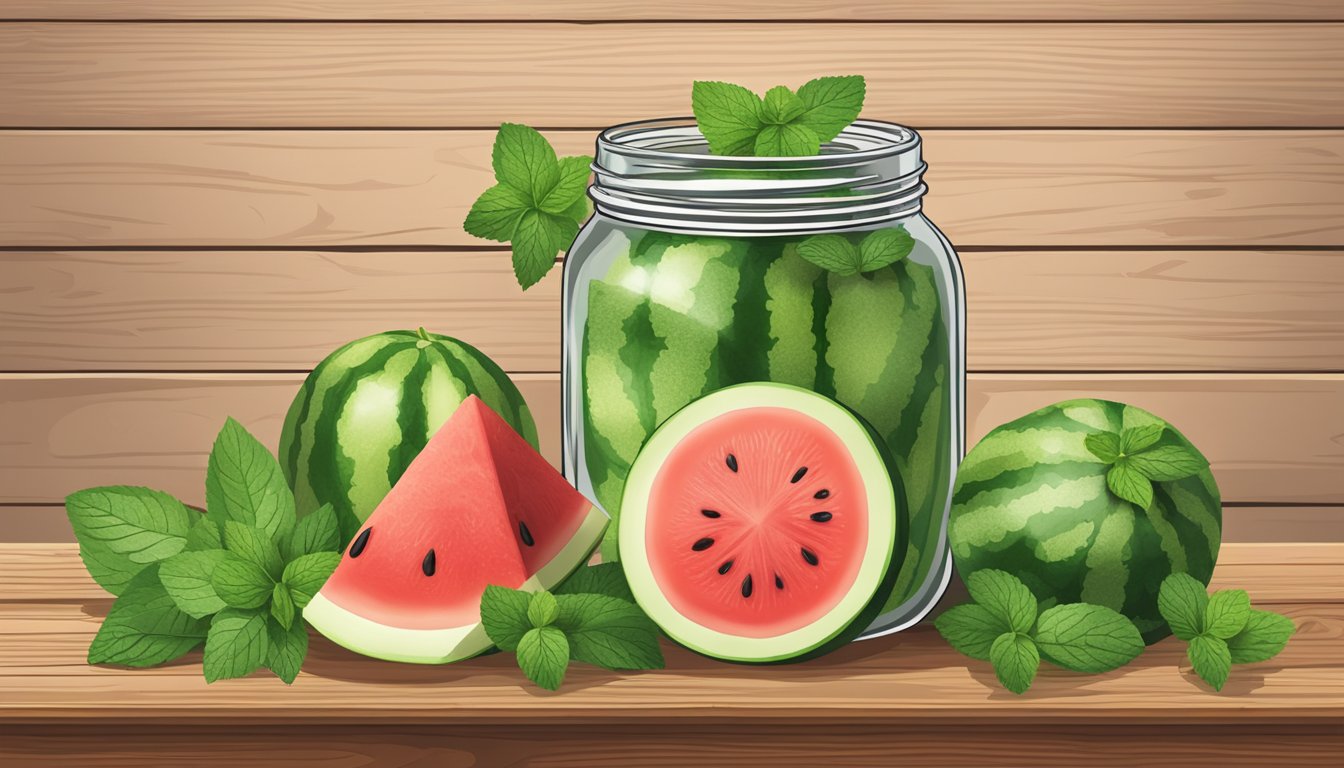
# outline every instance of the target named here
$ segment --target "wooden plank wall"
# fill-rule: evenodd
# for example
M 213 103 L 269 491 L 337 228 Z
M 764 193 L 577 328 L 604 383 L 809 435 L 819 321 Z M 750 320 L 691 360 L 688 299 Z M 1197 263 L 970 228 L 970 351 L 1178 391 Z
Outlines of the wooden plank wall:
M 558 447 L 558 272 L 524 295 L 513 284 L 506 254 L 465 236 L 459 224 L 474 195 L 488 183 L 492 127 L 505 120 L 536 124 L 565 152 L 585 151 L 597 129 L 619 121 L 687 113 L 692 79 L 726 79 L 761 89 L 829 73 L 864 73 L 869 79 L 868 116 L 906 122 L 925 131 L 930 186 L 927 211 L 961 249 L 969 288 L 971 439 L 1023 412 L 1064 397 L 1092 394 L 1133 402 L 1168 416 L 1210 455 L 1225 496 L 1228 541 L 1344 540 L 1344 5 L 1335 0 L 1136 2 L 1117 0 L 717 0 L 659 4 L 626 0 L 339 0 L 272 2 L 205 0 L 8 0 L 0 10 L 0 525 L 0 541 L 69 541 L 61 498 L 81 486 L 116 482 L 160 486 L 199 504 L 206 450 L 224 415 L 234 415 L 272 443 L 297 381 L 327 351 L 347 339 L 389 328 L 423 326 L 473 341 L 520 378 L 553 460 Z

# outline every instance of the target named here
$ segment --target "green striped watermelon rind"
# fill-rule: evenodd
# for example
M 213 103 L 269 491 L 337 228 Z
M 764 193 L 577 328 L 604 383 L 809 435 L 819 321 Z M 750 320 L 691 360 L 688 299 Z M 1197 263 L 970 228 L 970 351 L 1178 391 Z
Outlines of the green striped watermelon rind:
M 523 396 L 504 371 L 477 348 L 459 340 L 419 329 L 389 331 L 348 342 L 321 361 L 303 382 L 285 417 L 278 454 L 287 481 L 293 490 L 299 515 L 307 514 L 327 502 L 334 506 L 345 542 L 350 539 L 434 433 L 469 395 L 476 394 L 535 448 L 540 448 L 535 423 Z
M 1110 401 L 1083 399 L 1057 403 L 994 429 L 970 452 L 959 468 L 948 533 L 956 568 L 962 576 L 984 568 L 1004 569 L 1022 579 L 1046 608 L 1059 603 L 1088 602 L 1110 607 L 1131 617 L 1148 644 L 1170 634 L 1155 605 L 1160 582 L 1173 571 L 1187 572 L 1207 585 L 1212 575 L 1221 541 L 1221 497 L 1210 471 L 1177 481 L 1155 483 L 1154 507 L 1144 511 L 1110 493 L 1104 480 L 1108 468 L 1083 445 L 1086 435 L 1166 421 L 1138 408 Z M 1158 445 L 1177 445 L 1199 453 L 1177 429 L 1168 424 Z

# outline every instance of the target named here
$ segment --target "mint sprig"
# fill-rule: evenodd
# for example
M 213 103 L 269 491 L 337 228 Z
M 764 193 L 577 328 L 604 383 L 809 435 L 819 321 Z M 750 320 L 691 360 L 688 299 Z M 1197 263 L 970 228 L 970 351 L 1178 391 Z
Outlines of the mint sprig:
M 799 256 L 820 267 L 841 276 L 850 276 L 872 272 L 890 265 L 908 256 L 913 249 L 915 241 L 902 225 L 871 232 L 856 245 L 848 237 L 836 234 L 814 235 L 802 241 L 797 248 Z
M 151 489 L 116 486 L 83 490 L 67 498 L 67 509 L 87 568 L 98 583 L 118 596 L 89 648 L 88 663 L 147 667 L 174 660 L 204 644 L 203 671 L 207 681 L 242 676 L 267 666 L 288 684 L 294 681 L 307 651 L 307 630 L 298 615 L 339 562 L 340 537 L 336 517 L 328 505 L 297 521 L 294 502 L 274 456 L 232 418 L 219 433 L 208 461 L 206 482 L 207 514 L 194 513 L 172 496 Z
M 586 192 L 592 158 L 588 156 L 558 157 L 550 143 L 536 130 L 520 124 L 504 123 L 497 133 L 492 152 L 492 164 L 497 184 L 485 191 L 473 204 L 464 222 L 464 230 L 481 239 L 511 243 L 515 276 L 524 290 L 535 284 L 551 270 L 558 254 L 568 248 L 588 214 Z
M 1085 446 L 1100 462 L 1111 465 L 1106 474 L 1106 483 L 1112 494 L 1145 510 L 1152 506 L 1154 499 L 1154 483 L 1175 481 L 1193 476 L 1207 469 L 1209 465 L 1205 458 L 1185 445 L 1158 445 L 1166 428 L 1164 424 L 1145 424 L 1121 430 L 1119 433 L 1100 432 L 1087 435 L 1084 439 Z
M 1242 590 L 1220 590 L 1209 596 L 1204 585 L 1187 573 L 1173 573 L 1164 580 L 1159 590 L 1158 609 L 1177 638 L 1188 642 L 1187 657 L 1195 673 L 1217 691 L 1222 689 L 1230 675 L 1232 665 L 1263 661 L 1273 657 L 1283 650 L 1295 629 L 1291 619 L 1276 613 L 1252 609 L 1248 594 Z
M 861 75 L 816 78 L 801 86 L 796 93 L 782 85 L 769 89 L 763 98 L 742 86 L 717 81 L 696 81 L 692 88 L 692 108 L 699 129 L 714 154 L 742 156 L 785 157 L 817 155 L 822 144 L 833 139 L 859 116 L 866 94 L 866 83 Z

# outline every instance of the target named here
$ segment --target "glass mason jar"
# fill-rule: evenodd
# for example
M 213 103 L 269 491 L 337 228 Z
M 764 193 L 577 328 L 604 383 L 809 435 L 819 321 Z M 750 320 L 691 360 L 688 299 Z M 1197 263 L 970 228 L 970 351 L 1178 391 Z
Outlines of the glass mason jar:
M 894 593 L 865 636 L 896 632 L 920 620 L 937 603 L 951 574 L 945 530 L 955 469 L 963 451 L 965 346 L 964 287 L 959 261 L 949 242 L 921 212 L 923 163 L 919 135 L 906 127 L 873 121 L 856 121 L 814 157 L 768 158 L 711 155 L 693 122 L 683 119 L 626 124 L 603 131 L 597 142 L 592 189 L 596 212 L 577 237 L 564 264 L 564 470 L 570 481 L 614 517 L 603 556 L 613 558 L 623 483 L 635 454 L 657 426 L 685 404 L 721 387 L 749 381 L 775 381 L 805 387 L 834 398 L 864 416 L 886 440 L 903 477 L 911 518 L 909 547 Z M 798 245 L 815 234 L 840 235 L 857 246 L 868 232 L 901 228 L 913 239 L 913 251 L 891 265 L 851 277 L 828 272 L 798 256 Z

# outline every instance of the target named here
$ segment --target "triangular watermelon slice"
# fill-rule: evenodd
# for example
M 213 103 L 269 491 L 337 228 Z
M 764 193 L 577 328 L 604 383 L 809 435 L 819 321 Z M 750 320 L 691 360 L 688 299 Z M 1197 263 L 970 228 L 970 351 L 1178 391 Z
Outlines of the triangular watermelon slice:
M 528 443 L 477 397 L 469 397 L 438 431 L 359 530 L 334 573 L 304 610 L 304 617 L 326 637 L 347 648 L 375 658 L 416 663 L 445 663 L 474 656 L 493 646 L 481 625 L 479 605 L 487 584 L 530 590 L 553 588 L 589 559 L 608 525 L 608 516 L 575 491 Z

